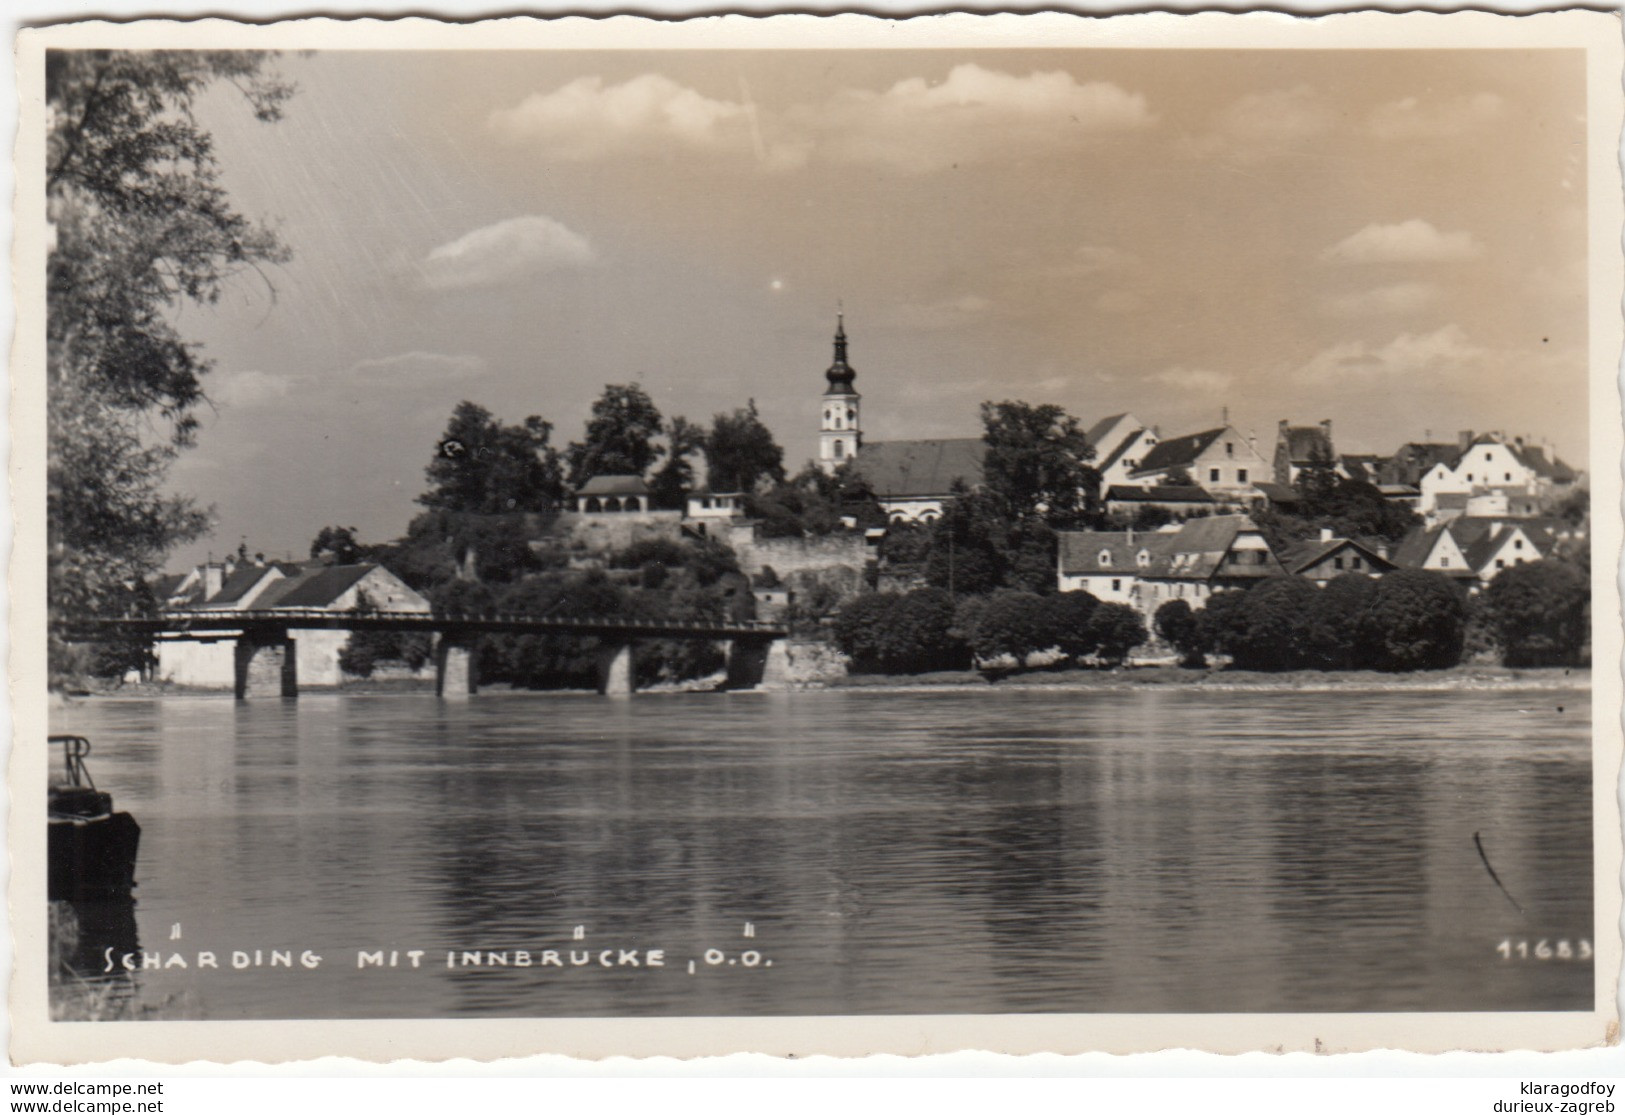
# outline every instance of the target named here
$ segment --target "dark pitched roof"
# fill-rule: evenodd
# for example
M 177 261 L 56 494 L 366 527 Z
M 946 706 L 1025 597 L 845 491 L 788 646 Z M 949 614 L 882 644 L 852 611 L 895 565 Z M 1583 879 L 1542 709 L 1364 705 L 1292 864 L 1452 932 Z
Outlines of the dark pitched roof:
M 1379 479 L 1384 483 L 1395 484 L 1399 483 L 1414 484 L 1434 465 L 1441 462 L 1449 466 L 1461 451 L 1458 443 L 1407 443 L 1399 447 L 1396 452 L 1379 466 Z
M 1392 560 L 1400 566 L 1419 568 L 1423 567 L 1434 546 L 1440 532 L 1445 529 L 1445 525 L 1441 524 L 1430 528 L 1419 526 L 1413 529 L 1394 550 Z
M 955 480 L 961 480 L 969 487 L 980 485 L 984 478 L 985 442 L 979 438 L 959 438 L 877 442 L 862 444 L 854 467 L 864 476 L 876 496 L 883 499 L 948 495 L 952 490 Z
M 1265 560 L 1258 564 L 1227 564 L 1225 559 L 1241 532 L 1256 532 L 1256 525 L 1245 515 L 1222 515 L 1187 521 L 1171 536 L 1162 554 L 1146 572 L 1145 576 L 1175 580 L 1209 580 L 1222 570 L 1226 577 L 1260 578 L 1285 574 L 1285 570 L 1274 553 L 1264 548 Z
M 269 566 L 246 565 L 237 568 L 225 579 L 220 590 L 203 602 L 202 607 L 229 607 L 236 604 L 263 578 L 274 569 Z
M 1187 467 L 1194 463 L 1198 457 L 1224 433 L 1225 428 L 1221 427 L 1159 442 L 1144 459 L 1136 471 L 1142 473 Z
M 1136 572 L 1140 569 L 1137 557 L 1142 550 L 1147 552 L 1153 561 L 1164 552 L 1174 536 L 1174 532 L 1160 531 L 1066 531 L 1058 533 L 1060 572 L 1070 575 Z M 1099 561 L 1102 552 L 1108 553 L 1109 563 L 1104 565 Z
M 321 608 L 330 606 L 350 588 L 380 566 L 368 564 L 338 565 L 302 571 L 299 575 L 275 584 L 256 605 L 260 607 Z
M 1334 460 L 1334 451 L 1331 439 L 1325 430 L 1319 426 L 1287 427 L 1278 434 L 1278 445 L 1284 441 L 1291 461 L 1295 463 L 1309 463 L 1317 457 L 1325 459 L 1328 463 Z
M 1542 478 L 1561 484 L 1571 483 L 1578 477 L 1574 470 L 1555 455 L 1548 459 L 1543 446 L 1533 445 L 1525 445 L 1515 449 L 1515 453 L 1524 464 Z
M 1440 533 L 1448 532 L 1471 569 L 1476 572 L 1487 562 L 1515 530 L 1520 530 L 1541 555 L 1549 552 L 1555 540 L 1546 520 L 1525 520 L 1501 517 L 1460 516 L 1432 528 L 1413 530 L 1395 551 L 1392 560 L 1399 565 L 1422 568 L 1433 550 Z
M 1196 503 L 1211 504 L 1217 501 L 1206 490 L 1194 485 L 1156 485 L 1144 488 L 1131 485 L 1115 485 L 1108 488 L 1106 502 L 1179 503 Z
M 589 478 L 576 494 L 582 496 L 648 495 L 648 487 L 641 477 L 633 475 L 599 475 Z
M 1341 550 L 1348 549 L 1357 551 L 1369 565 L 1382 572 L 1394 567 L 1393 561 L 1383 557 L 1358 541 L 1344 538 L 1334 538 L 1326 541 L 1311 541 L 1284 556 L 1283 563 L 1293 574 L 1300 574 Z
M 1386 459 L 1377 454 L 1342 454 L 1339 459 L 1346 474 L 1352 479 L 1375 484 L 1381 467 Z
M 187 574 L 161 574 L 152 581 L 150 588 L 155 599 L 161 603 L 173 595 L 185 578 Z

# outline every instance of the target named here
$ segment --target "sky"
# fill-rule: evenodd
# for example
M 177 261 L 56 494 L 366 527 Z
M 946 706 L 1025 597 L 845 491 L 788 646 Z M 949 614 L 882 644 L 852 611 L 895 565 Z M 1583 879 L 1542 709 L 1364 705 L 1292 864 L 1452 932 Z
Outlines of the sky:
M 1584 55 L 1564 50 L 937 50 L 341 52 L 283 55 L 276 64 L 299 88 L 280 123 L 258 123 L 229 89 L 200 103 L 237 208 L 278 228 L 294 254 L 289 264 L 239 277 L 217 306 L 183 308 L 178 325 L 216 361 L 198 445 L 175 464 L 173 486 L 217 510 L 215 535 L 174 552 L 172 569 L 237 548 L 300 558 L 323 525 L 351 525 L 370 543 L 404 534 L 435 445 L 456 403 L 470 398 L 510 424 L 536 414 L 555 424 L 554 444 L 576 440 L 603 385 L 640 382 L 664 413 L 702 422 L 754 399 L 794 470 L 813 456 L 837 305 L 844 309 L 866 440 L 978 435 L 984 399 L 1060 404 L 1084 424 L 1126 410 L 1171 438 L 1229 421 L 1271 453 L 1277 421 L 1332 421 L 1339 451 L 1388 453 L 1409 440 L 1453 440 L 1458 430 L 1500 430 L 1548 441 L 1572 464 L 1588 456 Z

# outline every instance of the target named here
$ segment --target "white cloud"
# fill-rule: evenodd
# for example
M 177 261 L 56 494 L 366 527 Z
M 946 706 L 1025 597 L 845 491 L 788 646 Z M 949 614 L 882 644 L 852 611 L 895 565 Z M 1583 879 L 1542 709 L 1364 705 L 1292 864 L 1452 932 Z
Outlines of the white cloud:
M 1469 133 L 1496 122 L 1504 115 L 1505 101 L 1496 94 L 1484 92 L 1447 98 L 1425 98 L 1409 97 L 1386 103 L 1373 110 L 1367 126 L 1373 135 L 1383 140 L 1400 140 L 1450 137 Z
M 1421 334 L 1403 333 L 1381 346 L 1373 346 L 1363 341 L 1343 342 L 1323 350 L 1310 359 L 1297 373 L 1301 380 L 1319 383 L 1335 383 L 1358 379 L 1424 376 L 1432 378 L 1470 373 L 1481 366 L 1489 355 L 1486 350 L 1472 344 L 1460 325 L 1449 324 L 1431 333 Z
M 812 159 L 889 166 L 918 173 L 986 160 L 1013 149 L 1046 149 L 1106 133 L 1136 130 L 1155 123 L 1144 97 L 1107 82 L 1079 82 L 1064 71 L 1032 72 L 1022 77 L 966 62 L 935 83 L 919 77 L 902 80 L 882 91 L 845 88 L 820 101 L 773 112 L 758 108 L 743 90 L 741 100 L 716 99 L 659 74 L 646 74 L 618 85 L 606 85 L 601 77 L 585 77 L 490 115 L 489 127 L 512 142 L 537 142 L 550 157 L 579 161 L 664 150 L 753 158 L 768 170 L 794 169 Z
M 405 353 L 359 361 L 348 369 L 347 376 L 373 381 L 417 385 L 463 381 L 483 375 L 486 370 L 485 360 L 475 355 L 450 355 L 419 351 Z
M 659 74 L 649 72 L 617 85 L 605 85 L 602 76 L 585 76 L 549 93 L 534 93 L 514 107 L 491 113 L 489 127 L 508 141 L 534 141 L 543 145 L 550 156 L 573 161 L 584 161 L 617 154 L 673 146 L 700 149 L 742 148 L 749 143 L 749 110 L 745 104 L 711 98 Z
M 835 94 L 822 105 L 793 110 L 790 120 L 815 137 L 817 156 L 837 161 L 882 165 L 921 173 L 991 159 L 1013 150 L 1039 150 L 1076 144 L 1106 134 L 1140 130 L 1156 122 L 1144 97 L 1108 82 L 1080 82 L 1060 71 L 1034 72 L 1021 76 L 966 63 L 955 67 L 944 80 L 933 83 L 921 78 L 908 78 L 881 92 L 849 89 Z
M 1468 231 L 1442 233 L 1426 220 L 1413 219 L 1397 224 L 1389 225 L 1371 224 L 1321 253 L 1322 261 L 1333 263 L 1418 263 L 1463 261 L 1477 257 L 1484 251 Z
M 210 399 L 219 405 L 231 408 L 250 408 L 285 397 L 290 393 L 294 382 L 287 376 L 250 370 L 222 374 L 213 378 L 207 388 Z
M 522 281 L 553 271 L 585 265 L 593 261 L 594 251 L 586 238 L 550 218 L 536 214 L 508 219 L 470 232 L 429 252 L 419 266 L 423 284 L 433 290 L 452 290 L 493 286 Z
M 1187 391 L 1216 393 L 1226 390 L 1232 385 L 1234 377 L 1228 373 L 1199 368 L 1191 368 L 1176 366 L 1151 375 L 1149 380 Z
M 1331 298 L 1325 304 L 1326 311 L 1337 317 L 1355 318 L 1413 312 L 1431 306 L 1437 299 L 1439 292 L 1434 284 L 1418 282 L 1401 282 Z

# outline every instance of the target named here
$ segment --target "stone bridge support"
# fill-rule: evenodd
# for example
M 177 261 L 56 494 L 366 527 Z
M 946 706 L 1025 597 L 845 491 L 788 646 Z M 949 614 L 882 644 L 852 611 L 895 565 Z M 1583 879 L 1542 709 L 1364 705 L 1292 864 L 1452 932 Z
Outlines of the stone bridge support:
M 598 692 L 609 697 L 630 697 L 634 689 L 632 647 L 630 643 L 614 644 L 605 642 L 598 654 Z
M 234 694 L 238 700 L 276 696 L 292 698 L 297 697 L 297 660 L 295 640 L 283 633 L 272 635 L 255 635 L 246 633 L 236 642 L 234 664 Z
M 726 667 L 727 673 L 726 688 L 730 690 L 749 689 L 773 690 L 786 688 L 788 683 L 789 661 L 786 639 L 736 638 L 729 642 Z
M 465 700 L 478 692 L 477 640 L 473 637 L 443 632 L 436 641 L 436 696 L 447 699 Z

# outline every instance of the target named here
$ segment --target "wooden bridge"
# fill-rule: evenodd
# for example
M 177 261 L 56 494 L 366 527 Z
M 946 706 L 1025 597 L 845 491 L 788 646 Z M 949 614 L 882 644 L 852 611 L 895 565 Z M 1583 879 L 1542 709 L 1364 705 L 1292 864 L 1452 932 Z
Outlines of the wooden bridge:
M 90 637 L 111 632 L 144 633 L 156 640 L 234 641 L 235 645 L 235 695 L 240 699 L 273 694 L 292 698 L 298 693 L 297 632 L 325 630 L 374 631 L 435 634 L 436 694 L 449 698 L 470 696 L 479 689 L 474 647 L 481 636 L 494 634 L 588 636 L 598 639 L 599 691 L 612 696 L 629 696 L 633 689 L 631 652 L 634 642 L 647 639 L 692 639 L 727 642 L 728 688 L 749 688 L 779 680 L 787 664 L 784 626 L 755 622 L 715 623 L 613 618 L 582 618 L 491 612 L 345 612 L 316 609 L 279 608 L 254 610 L 202 609 L 170 611 L 151 617 L 86 618 L 63 626 L 66 636 Z

